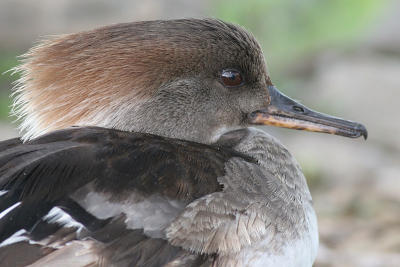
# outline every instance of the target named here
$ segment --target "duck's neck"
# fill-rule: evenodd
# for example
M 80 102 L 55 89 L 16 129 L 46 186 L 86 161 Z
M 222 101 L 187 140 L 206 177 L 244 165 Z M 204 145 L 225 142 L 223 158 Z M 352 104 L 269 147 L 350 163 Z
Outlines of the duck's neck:
M 242 186 L 248 191 L 263 196 L 249 202 L 260 203 L 259 207 L 255 212 L 262 216 L 269 217 L 267 228 L 268 233 L 261 240 L 233 255 L 221 256 L 218 260 L 222 267 L 231 263 L 246 266 L 311 266 L 316 256 L 318 244 L 318 236 L 316 216 L 312 206 L 312 199 L 304 176 L 299 165 L 287 149 L 276 139 L 264 132 L 253 128 L 234 131 L 222 136 L 220 142 L 233 144 L 234 149 L 247 155 L 257 160 L 261 168 L 249 168 L 247 172 L 251 173 L 248 179 L 252 179 L 251 183 L 242 182 Z M 250 195 L 245 196 L 249 199 L 254 198 Z
M 312 199 L 304 176 L 298 163 L 288 150 L 275 138 L 263 131 L 255 128 L 247 128 L 245 129 L 237 130 L 223 135 L 219 141 L 221 143 L 229 143 L 234 149 L 247 155 L 255 159 L 272 178 L 280 180 L 278 191 L 289 199 L 294 200 L 297 204 L 302 205 L 305 203 L 311 203 Z

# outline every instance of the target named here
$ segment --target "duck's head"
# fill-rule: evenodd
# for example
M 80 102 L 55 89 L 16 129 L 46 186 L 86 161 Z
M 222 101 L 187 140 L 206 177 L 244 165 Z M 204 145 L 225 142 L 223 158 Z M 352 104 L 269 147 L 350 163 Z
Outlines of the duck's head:
M 280 93 L 271 82 L 260 46 L 252 35 L 240 27 L 217 20 L 182 19 L 166 21 L 153 21 L 119 24 L 81 33 L 62 36 L 48 40 L 30 50 L 19 70 L 23 74 L 16 88 L 15 112 L 22 120 L 21 128 L 25 132 L 24 139 L 28 139 L 49 131 L 76 125 L 93 125 L 132 131 L 139 131 L 207 143 L 213 142 L 226 131 L 255 124 L 269 125 L 355 137 L 368 135 L 365 128 L 360 124 L 327 116 L 310 110 Z

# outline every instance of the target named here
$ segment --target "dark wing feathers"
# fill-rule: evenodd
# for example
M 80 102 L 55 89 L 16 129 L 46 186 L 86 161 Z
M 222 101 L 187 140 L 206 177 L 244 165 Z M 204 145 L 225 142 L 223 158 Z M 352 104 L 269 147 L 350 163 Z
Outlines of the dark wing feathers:
M 0 242 L 5 240 L 19 230 L 24 229 L 30 232 L 34 226 L 41 218 L 47 214 L 54 204 L 55 203 L 45 202 L 39 204 L 35 201 L 31 199 L 23 200 L 25 201 L 7 213 L 0 221 Z
M 26 266 L 45 256 L 55 250 L 50 248 L 44 249 L 38 244 L 31 244 L 27 242 L 21 241 L 23 242 L 18 242 L 5 247 L 0 248 L 0 266 L 9 267 L 13 267 Z M 15 256 L 18 255 L 18 257 Z
M 73 142 L 66 142 L 63 141 L 46 144 L 36 145 L 32 145 L 28 143 L 15 147 L 7 155 L 7 150 L 3 152 L 8 159 L 7 163 L 0 167 L 0 190 L 21 191 L 20 200 L 29 197 L 37 199 L 56 200 L 61 198 L 66 194 L 90 181 L 89 175 L 92 170 L 90 162 L 94 155 L 94 151 L 85 144 L 81 144 Z M 97 161 L 93 163 L 98 167 Z M 18 152 L 13 151 L 20 149 Z
M 14 139 L 10 139 L 3 141 L 0 142 L 0 152 L 13 147 L 21 144 L 22 142 L 23 141 L 19 138 L 12 138 Z
M 17 203 L 22 203 L 0 219 L 0 243 L 19 229 L 24 229 L 30 233 L 32 239 L 54 234 L 61 227 L 41 220 L 53 206 L 59 207 L 85 226 L 90 236 L 100 241 L 106 237 L 110 238 L 110 229 L 114 227 L 117 238 L 105 247 L 104 254 L 110 253 L 115 262 L 124 262 L 157 266 L 161 261 L 173 256 L 181 258 L 196 265 L 201 263 L 198 258 L 191 259 L 186 252 L 170 245 L 165 240 L 150 238 L 139 232 L 122 228 L 115 230 L 118 225 L 107 220 L 100 220 L 90 214 L 71 199 L 68 196 L 92 181 L 95 191 L 110 193 L 118 197 L 136 190 L 144 195 L 158 194 L 169 199 L 176 199 L 188 203 L 204 195 L 223 190 L 216 178 L 223 175 L 225 162 L 233 157 L 241 157 L 247 160 L 251 160 L 230 148 L 206 145 L 141 133 L 133 133 L 96 127 L 66 129 L 54 132 L 24 143 L 17 139 L 0 142 L 0 190 L 7 191 L 0 196 L 0 212 Z
M 22 190 L 21 199 L 29 196 L 43 200 L 58 200 L 91 181 L 95 179 L 97 189 L 120 194 L 122 189 L 128 191 L 135 189 L 147 194 L 159 193 L 172 198 L 192 200 L 209 193 L 221 190 L 216 178 L 224 173 L 224 163 L 232 156 L 242 156 L 233 150 L 220 148 L 186 141 L 177 140 L 141 133 L 130 133 L 107 129 L 92 127 L 86 128 L 74 128 L 55 132 L 55 136 L 50 134 L 1 152 L 0 160 L 3 164 L 0 168 L 0 190 Z M 60 137 L 61 141 L 56 140 L 54 136 Z M 69 136 L 69 140 L 65 140 L 65 136 Z

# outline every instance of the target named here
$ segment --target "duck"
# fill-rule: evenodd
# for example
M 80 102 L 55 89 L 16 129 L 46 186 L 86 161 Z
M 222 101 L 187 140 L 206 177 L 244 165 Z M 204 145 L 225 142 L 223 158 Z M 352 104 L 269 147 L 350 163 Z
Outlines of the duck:
M 122 23 L 82 32 L 54 37 L 43 41 L 26 53 L 21 65 L 14 69 L 21 74 L 14 91 L 13 113 L 20 119 L 21 137 L 0 142 L 0 266 L 303 266 L 312 266 L 318 251 L 318 226 L 310 192 L 300 166 L 282 143 L 257 126 L 264 125 L 331 134 L 354 138 L 367 136 L 367 129 L 361 124 L 316 112 L 284 95 L 272 84 L 261 47 L 253 35 L 242 27 L 216 19 L 177 19 Z

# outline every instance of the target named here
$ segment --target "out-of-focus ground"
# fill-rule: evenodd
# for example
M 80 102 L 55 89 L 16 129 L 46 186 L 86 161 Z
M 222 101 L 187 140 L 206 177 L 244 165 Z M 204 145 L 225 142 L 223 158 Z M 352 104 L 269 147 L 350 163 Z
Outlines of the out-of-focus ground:
M 308 179 L 319 220 L 320 248 L 315 266 L 323 267 L 352 266 L 379 267 L 400 266 L 400 118 L 400 31 L 400 1 L 314 1 L 276 1 L 225 1 L 131 1 L 60 1 L 42 0 L 38 1 L 2 0 L 0 4 L 0 71 L 4 71 L 16 65 L 15 56 L 24 52 L 41 36 L 73 32 L 111 23 L 146 19 L 213 16 L 239 23 L 250 29 L 262 43 L 273 80 L 287 94 L 301 101 L 306 105 L 320 111 L 364 123 L 369 130 L 368 141 L 350 139 L 334 136 L 269 128 L 265 129 L 279 138 L 298 159 Z M 0 76 L 0 140 L 16 136 L 17 132 L 6 115 L 10 101 L 7 97 L 11 88 L 10 82 L 15 79 L 7 75 Z M 323 2 L 331 2 L 330 6 L 324 6 Z

